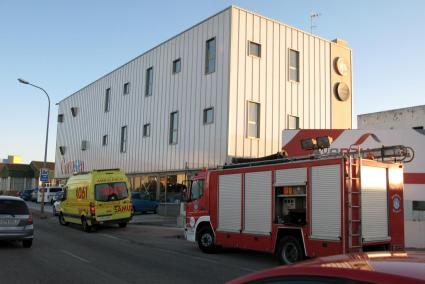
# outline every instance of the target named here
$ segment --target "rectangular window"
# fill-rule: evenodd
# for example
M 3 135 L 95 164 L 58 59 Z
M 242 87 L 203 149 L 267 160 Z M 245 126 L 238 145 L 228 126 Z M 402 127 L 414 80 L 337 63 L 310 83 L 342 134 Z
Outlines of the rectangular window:
M 63 156 L 65 153 L 66 147 L 64 146 L 59 146 L 59 150 L 61 155 Z
M 78 112 L 78 107 L 71 107 L 71 113 L 73 117 L 77 117 L 76 116 Z
M 212 107 L 204 109 L 203 114 L 203 123 L 206 124 L 210 124 L 214 122 L 214 109 L 215 108 Z
M 205 69 L 205 73 L 208 74 L 215 72 L 216 54 L 216 40 L 217 39 L 213 38 L 206 41 L 206 56 Z
M 143 127 L 143 137 L 150 137 L 150 124 L 145 124 Z
M 181 69 L 181 60 L 180 58 L 173 61 L 173 74 L 180 73 Z
M 291 49 L 289 49 L 289 80 L 299 82 L 299 52 Z
M 81 150 L 83 151 L 87 150 L 88 144 L 89 143 L 85 140 L 82 140 L 81 146 Z
M 261 45 L 257 43 L 249 41 L 248 50 L 248 54 L 251 55 L 258 57 L 261 57 Z
M 109 87 L 107 90 L 106 88 L 105 97 L 104 112 L 109 112 L 110 108 L 110 96 L 111 90 Z
M 102 138 L 102 146 L 106 146 L 108 143 L 108 135 L 104 135 Z
M 169 139 L 169 143 L 172 144 L 177 144 L 178 140 L 178 112 L 172 112 L 170 115 L 170 122 Z
M 286 129 L 299 129 L 299 117 L 290 115 L 288 115 L 288 128 Z
M 58 122 L 62 123 L 63 121 L 64 115 L 63 114 L 59 114 L 58 117 Z
M 247 114 L 248 112 L 247 127 L 247 137 L 250 138 L 259 138 L 260 136 L 259 130 L 260 120 L 260 104 L 258 103 L 252 102 L 248 102 L 248 109 Z
M 419 211 L 425 211 L 425 201 L 412 201 L 412 210 Z
M 129 94 L 130 90 L 130 84 L 131 83 L 127 82 L 124 84 L 123 91 L 124 95 Z
M 145 92 L 145 96 L 150 96 L 152 95 L 153 83 L 153 67 L 151 67 L 146 70 L 146 79 Z
M 121 126 L 121 136 L 120 151 L 121 153 L 125 153 L 127 148 L 127 126 L 123 126 L 122 128 Z

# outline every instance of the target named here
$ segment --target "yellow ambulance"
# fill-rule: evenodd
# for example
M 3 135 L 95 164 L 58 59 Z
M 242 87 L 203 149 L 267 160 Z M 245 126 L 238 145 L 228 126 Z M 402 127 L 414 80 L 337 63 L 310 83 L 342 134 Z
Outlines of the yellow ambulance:
M 76 174 L 69 178 L 65 187 L 64 194 L 60 204 L 59 217 L 59 222 L 62 226 L 71 223 L 81 224 L 84 231 L 90 232 L 93 228 L 103 224 L 117 224 L 121 227 L 125 227 L 132 217 L 132 207 L 129 183 L 125 174 L 120 169 L 109 169 L 105 170 L 95 170 L 85 173 Z

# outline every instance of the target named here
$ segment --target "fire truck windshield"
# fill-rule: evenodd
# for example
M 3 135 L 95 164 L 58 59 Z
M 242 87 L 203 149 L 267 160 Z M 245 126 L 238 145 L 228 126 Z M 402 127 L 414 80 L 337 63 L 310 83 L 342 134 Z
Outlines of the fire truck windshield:
M 191 189 L 191 200 L 196 200 L 202 197 L 203 196 L 203 192 L 204 180 L 195 180 L 192 182 Z

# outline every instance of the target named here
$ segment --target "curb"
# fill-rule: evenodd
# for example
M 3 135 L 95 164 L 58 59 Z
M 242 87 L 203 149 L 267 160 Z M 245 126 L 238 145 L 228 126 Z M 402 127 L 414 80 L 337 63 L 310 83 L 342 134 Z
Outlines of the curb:
M 128 224 L 131 225 L 144 226 L 142 225 L 150 226 L 165 227 L 170 228 L 183 229 L 183 227 L 176 226 L 178 225 L 176 224 L 168 223 L 164 223 L 152 221 L 145 221 L 147 222 L 140 221 L 130 220 Z M 40 208 L 36 208 L 30 207 L 29 208 L 31 212 L 34 217 L 41 217 L 41 213 Z M 48 212 L 44 211 L 44 216 L 48 217 L 46 219 L 54 218 L 57 216 L 53 216 L 52 212 Z

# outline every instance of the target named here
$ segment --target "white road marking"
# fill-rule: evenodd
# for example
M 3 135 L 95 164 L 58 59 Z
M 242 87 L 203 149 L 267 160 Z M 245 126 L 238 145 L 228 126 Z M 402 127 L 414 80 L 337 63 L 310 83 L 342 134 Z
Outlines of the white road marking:
M 65 250 L 61 250 L 61 252 L 70 256 L 84 262 L 89 263 L 90 263 L 90 261 L 81 257 L 78 256 L 72 253 Z
M 121 240 L 121 239 L 115 236 L 107 234 L 97 234 L 111 239 L 120 240 Z

